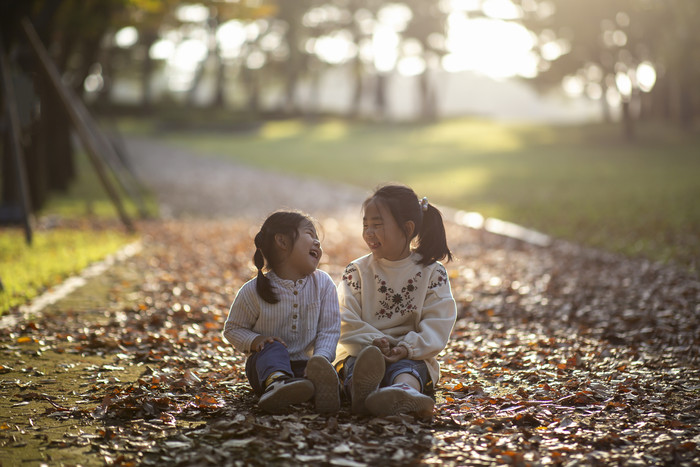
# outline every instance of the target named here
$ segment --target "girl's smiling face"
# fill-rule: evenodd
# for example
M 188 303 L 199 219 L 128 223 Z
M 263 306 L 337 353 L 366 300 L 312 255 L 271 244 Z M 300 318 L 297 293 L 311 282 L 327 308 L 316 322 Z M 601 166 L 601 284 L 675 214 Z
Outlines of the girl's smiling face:
M 294 242 L 288 255 L 275 269 L 276 272 L 281 278 L 293 280 L 298 280 L 313 273 L 317 268 L 322 256 L 322 250 L 315 227 L 311 222 L 302 222 L 297 231 L 297 238 Z M 291 239 L 287 238 L 288 243 Z
M 404 259 L 410 255 L 410 243 L 407 234 L 398 224 L 387 207 L 375 200 L 371 200 L 366 205 L 364 210 L 363 225 L 363 238 L 366 243 L 375 257 L 393 261 Z

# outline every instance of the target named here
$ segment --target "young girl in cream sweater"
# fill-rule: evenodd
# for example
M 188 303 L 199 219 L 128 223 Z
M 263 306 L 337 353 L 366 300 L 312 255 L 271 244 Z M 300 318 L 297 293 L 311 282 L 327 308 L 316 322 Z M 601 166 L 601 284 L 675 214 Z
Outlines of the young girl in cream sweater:
M 411 188 L 399 185 L 387 185 L 378 190 L 363 203 L 363 239 L 372 252 L 348 264 L 337 288 L 341 314 L 341 332 L 336 363 L 354 412 L 380 416 L 402 413 L 412 413 L 421 418 L 431 418 L 434 409 L 433 390 L 439 379 L 440 370 L 436 356 L 445 348 L 456 319 L 456 304 L 451 292 L 447 272 L 439 260 L 453 258 L 447 244 L 441 213 L 424 198 L 420 201 Z

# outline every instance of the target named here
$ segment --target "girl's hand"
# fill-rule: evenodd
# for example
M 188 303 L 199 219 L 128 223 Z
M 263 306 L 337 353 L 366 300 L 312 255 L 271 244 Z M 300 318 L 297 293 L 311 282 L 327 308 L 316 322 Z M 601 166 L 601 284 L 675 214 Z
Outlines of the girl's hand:
M 379 348 L 382 353 L 385 357 L 385 358 L 389 356 L 391 351 L 391 347 L 389 342 L 388 339 L 384 338 L 378 338 L 373 340 L 372 345 L 373 345 Z
M 251 350 L 256 352 L 260 352 L 264 348 L 265 344 L 274 342 L 275 341 L 279 342 L 287 348 L 287 344 L 281 339 L 277 337 L 271 336 L 261 336 L 256 337 L 253 341 L 251 345 Z
M 408 357 L 408 349 L 403 346 L 396 346 L 390 349 L 389 354 L 385 354 L 385 361 L 389 363 L 393 363 Z

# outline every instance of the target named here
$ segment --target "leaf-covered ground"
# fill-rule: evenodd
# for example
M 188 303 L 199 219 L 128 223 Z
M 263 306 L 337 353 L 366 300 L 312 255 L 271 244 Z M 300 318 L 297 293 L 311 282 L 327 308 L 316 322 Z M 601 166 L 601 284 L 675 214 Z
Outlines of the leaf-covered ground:
M 221 338 L 222 325 L 237 287 L 251 275 L 250 252 L 251 221 L 187 221 L 144 223 L 142 251 L 67 300 L 55 304 L 38 317 L 8 316 L 0 333 L 1 458 L 8 466 L 22 460 L 38 463 L 137 465 L 401 465 L 415 463 L 458 465 L 558 465 L 562 464 L 693 465 L 700 459 L 700 393 L 698 304 L 700 297 L 698 280 L 673 269 L 607 255 L 562 244 L 541 248 L 456 226 L 449 227 L 450 243 L 460 258 L 448 266 L 460 316 L 449 345 L 441 357 L 445 377 L 439 386 L 433 423 L 416 421 L 410 416 L 379 418 L 353 416 L 346 406 L 335 416 L 318 415 L 306 404 L 284 415 L 265 415 L 258 410 L 243 373 L 244 356 L 232 350 Z M 336 279 L 347 261 L 364 252 L 355 230 L 348 231 L 338 219 L 320 219 L 326 227 L 324 266 Z
M 435 416 L 430 424 L 407 417 L 370 418 L 350 414 L 347 404 L 334 416 L 317 415 L 308 404 L 277 417 L 259 412 L 243 375 L 244 358 L 221 339 L 221 330 L 235 292 L 251 275 L 251 239 L 266 213 L 287 203 L 315 214 L 323 225 L 324 268 L 337 280 L 348 261 L 366 252 L 359 236 L 359 207 L 364 195 L 352 189 L 256 171 L 211 159 L 195 159 L 179 148 L 165 147 L 146 140 L 129 140 L 135 166 L 159 197 L 164 214 L 178 219 L 141 223 L 141 252 L 117 264 L 74 293 L 32 316 L 16 310 L 0 318 L 0 464 L 5 465 L 396 465 L 415 464 L 478 465 L 696 465 L 700 457 L 700 281 L 678 269 L 610 255 L 559 242 L 544 248 L 449 223 L 449 243 L 459 259 L 447 265 L 460 314 L 449 345 L 440 356 L 444 377 L 438 386 Z M 202 220 L 202 214 L 229 220 Z

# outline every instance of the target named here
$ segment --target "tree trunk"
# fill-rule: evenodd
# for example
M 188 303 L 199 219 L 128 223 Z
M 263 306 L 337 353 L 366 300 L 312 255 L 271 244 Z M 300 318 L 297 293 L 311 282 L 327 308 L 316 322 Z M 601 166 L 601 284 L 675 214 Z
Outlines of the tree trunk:
M 655 117 L 668 121 L 672 119 L 671 100 L 670 80 L 665 76 L 657 80 L 657 81 L 651 93 L 653 101 L 653 109 L 652 111 Z
M 37 81 L 37 86 L 41 102 L 41 113 L 37 128 L 38 137 L 33 142 L 33 151 L 37 153 L 37 160 L 42 160 L 48 169 L 48 188 L 64 192 L 68 189 L 69 185 L 75 178 L 76 173 L 73 150 L 71 139 L 71 128 L 70 121 L 61 101 L 51 87 L 46 77 L 41 76 Z
M 217 67 L 215 83 L 215 91 L 214 98 L 212 102 L 212 107 L 217 108 L 224 108 L 226 103 L 226 95 L 225 91 L 226 79 L 226 65 L 224 60 L 221 56 L 217 47 L 215 55 L 217 62 Z
M 191 107 L 196 106 L 196 96 L 202 82 L 206 69 L 207 63 L 209 59 L 209 53 L 207 56 L 198 66 L 196 70 L 194 79 L 190 88 L 187 93 L 187 105 Z
M 110 112 L 112 104 L 111 97 L 111 93 L 113 81 L 113 51 L 112 47 L 107 47 L 102 53 L 102 57 L 100 61 L 102 68 L 103 87 L 98 92 L 96 101 L 96 105 L 105 112 Z
M 260 111 L 260 106 L 259 77 L 257 72 L 246 67 L 242 66 L 241 70 L 244 83 L 248 94 L 247 107 L 248 112 L 252 115 L 258 115 Z
M 353 65 L 354 79 L 355 77 L 354 88 L 349 109 L 349 116 L 353 118 L 359 117 L 364 90 L 364 84 L 361 61 L 358 56 L 355 60 Z
M 387 116 L 387 109 L 388 105 L 386 92 L 387 92 L 388 79 L 387 75 L 381 73 L 376 74 L 375 89 L 375 107 L 376 115 L 379 120 L 384 120 Z
M 437 116 L 437 107 L 434 87 L 432 84 L 428 70 L 426 69 L 419 77 L 419 79 L 420 111 L 419 119 L 423 121 L 430 122 L 435 121 Z
M 76 78 L 73 87 L 75 93 L 78 98 L 84 97 L 85 93 L 84 85 L 85 79 L 89 76 L 92 66 L 96 63 L 100 49 L 100 43 L 102 40 L 101 34 L 96 37 L 83 41 L 82 53 L 80 54 L 81 60 L 79 67 L 74 72 Z M 65 71 L 65 66 L 63 67 L 59 67 L 59 70 Z
M 9 125 L 5 125 L 5 130 L 2 134 L 2 142 L 3 146 L 0 160 L 0 176 L 1 180 L 0 204 L 16 205 L 20 205 L 19 188 L 18 181 L 16 175 L 17 172 L 13 155 L 9 131 L 10 131 Z
M 298 35 L 297 25 L 294 23 L 290 23 L 287 33 L 287 43 L 290 49 L 290 53 L 287 65 L 285 87 L 285 97 L 284 112 L 288 115 L 295 115 L 298 110 L 296 99 L 296 92 L 300 71 L 300 62 L 301 60 L 300 53 L 297 47 Z
M 604 123 L 609 124 L 613 121 L 611 112 L 610 105 L 607 99 L 607 93 L 608 87 L 604 82 L 602 85 L 602 95 L 600 101 L 603 120 Z
M 26 159 L 27 176 L 32 209 L 36 212 L 44 206 L 48 198 L 49 186 L 53 187 L 61 176 L 57 174 L 51 173 L 49 165 L 50 159 L 46 160 L 48 153 L 44 128 L 46 121 L 42 116 L 42 119 L 33 123 L 29 129 L 32 143 L 24 146 L 24 152 Z
M 305 117 L 313 120 L 319 117 L 322 113 L 321 104 L 321 95 L 320 90 L 321 82 L 321 78 L 323 71 L 323 65 L 317 61 L 312 66 L 307 67 L 310 77 L 310 87 L 309 106 L 305 113 Z
M 681 127 L 685 130 L 691 130 L 694 117 L 693 95 L 691 87 L 685 78 L 681 85 L 679 91 L 679 118 Z
M 623 133 L 626 141 L 630 142 L 635 140 L 635 134 L 634 121 L 633 117 L 631 113 L 630 104 L 629 100 L 623 99 L 621 104 L 623 127 Z
M 153 71 L 153 61 L 150 56 L 149 52 L 151 47 L 158 38 L 157 34 L 148 32 L 144 34 L 144 44 L 145 50 L 144 61 L 142 65 L 142 98 L 141 105 L 144 111 L 148 113 L 151 111 L 153 103 L 153 96 L 151 84 Z

